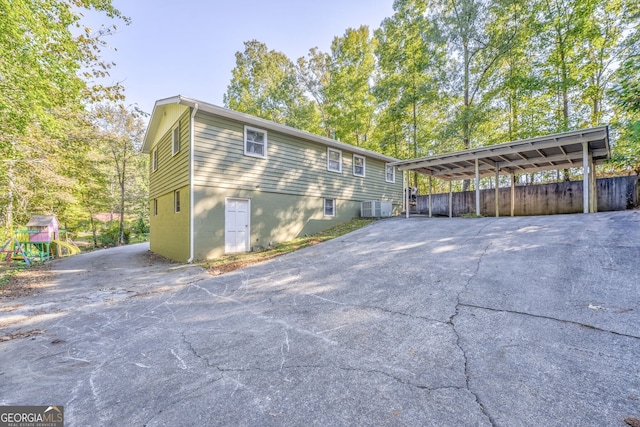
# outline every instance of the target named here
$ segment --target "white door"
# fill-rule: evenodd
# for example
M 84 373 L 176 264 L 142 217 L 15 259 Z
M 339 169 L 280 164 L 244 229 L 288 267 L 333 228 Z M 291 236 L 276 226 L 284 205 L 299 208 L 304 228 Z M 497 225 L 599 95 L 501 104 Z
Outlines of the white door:
M 246 199 L 237 199 L 227 198 L 225 208 L 225 253 L 244 252 L 249 251 L 250 221 L 250 200 Z

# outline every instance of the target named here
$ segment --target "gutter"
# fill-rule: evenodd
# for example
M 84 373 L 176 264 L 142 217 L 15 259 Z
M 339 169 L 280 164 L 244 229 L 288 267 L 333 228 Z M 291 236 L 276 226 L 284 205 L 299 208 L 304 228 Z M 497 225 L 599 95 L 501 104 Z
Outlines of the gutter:
M 189 212 L 190 218 L 190 256 L 186 263 L 192 263 L 194 260 L 194 222 L 195 224 L 194 215 L 194 149 L 195 143 L 194 128 L 195 116 L 198 110 L 198 103 L 195 103 L 190 119 L 190 139 L 189 170 L 190 175 L 189 179 L 190 193 L 190 208 Z

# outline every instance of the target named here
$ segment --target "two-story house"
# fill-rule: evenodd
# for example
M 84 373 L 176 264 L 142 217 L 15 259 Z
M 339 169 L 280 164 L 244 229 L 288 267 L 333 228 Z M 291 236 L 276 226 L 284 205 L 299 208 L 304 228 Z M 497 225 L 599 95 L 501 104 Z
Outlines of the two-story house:
M 321 231 L 326 228 L 360 215 L 360 202 L 370 200 L 392 201 L 397 212 L 402 202 L 402 179 L 390 163 L 397 159 L 269 121 L 181 96 L 156 101 L 144 139 L 143 152 L 150 154 L 150 246 L 152 251 L 168 258 L 183 262 L 215 258 L 227 253 L 248 251 L 257 246 L 263 247 Z

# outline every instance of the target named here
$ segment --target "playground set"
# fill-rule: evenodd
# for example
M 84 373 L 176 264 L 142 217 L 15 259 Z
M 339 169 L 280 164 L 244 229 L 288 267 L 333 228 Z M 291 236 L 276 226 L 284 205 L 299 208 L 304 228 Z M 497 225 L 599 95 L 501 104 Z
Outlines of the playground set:
M 25 264 L 30 267 L 34 262 L 41 262 L 55 258 L 77 254 L 81 251 L 70 239 L 66 231 L 59 228 L 59 222 L 55 216 L 33 216 L 27 224 L 27 229 L 15 231 L 13 237 L 6 241 L 0 250 L 0 256 L 5 256 L 5 262 L 8 264 Z M 60 237 L 64 235 L 64 240 Z

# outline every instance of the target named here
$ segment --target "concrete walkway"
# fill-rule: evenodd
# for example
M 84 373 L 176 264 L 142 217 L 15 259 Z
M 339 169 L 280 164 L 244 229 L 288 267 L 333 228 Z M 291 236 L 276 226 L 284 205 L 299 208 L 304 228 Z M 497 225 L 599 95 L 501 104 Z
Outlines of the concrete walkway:
M 37 296 L 0 301 L 0 335 L 17 337 L 0 343 L 0 405 L 65 405 L 66 426 L 126 425 L 131 426 L 257 425 L 558 426 L 625 426 L 624 417 L 640 417 L 640 210 L 626 212 L 536 217 L 457 219 L 396 218 L 380 221 L 347 236 L 223 276 L 211 277 L 196 267 L 152 261 L 144 244 L 102 251 L 54 262 L 51 269 L 50 286 Z

